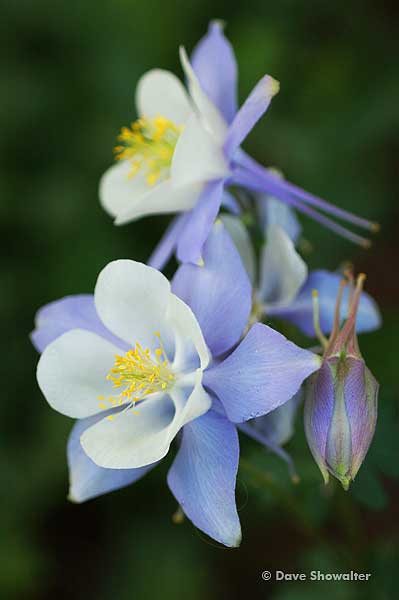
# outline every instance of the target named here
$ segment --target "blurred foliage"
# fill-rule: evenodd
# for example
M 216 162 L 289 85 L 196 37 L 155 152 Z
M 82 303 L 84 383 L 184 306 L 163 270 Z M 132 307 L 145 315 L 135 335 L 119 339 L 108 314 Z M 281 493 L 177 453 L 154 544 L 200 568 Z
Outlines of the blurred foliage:
M 216 0 L 165 3 L 158 0 L 71 1 L 21 0 L 2 3 L 0 76 L 1 96 L 0 222 L 3 256 L 0 278 L 1 349 L 4 389 L 1 420 L 2 511 L 0 517 L 0 597 L 9 600 L 167 598 L 257 597 L 290 600 L 328 598 L 384 600 L 397 597 L 395 579 L 398 554 L 398 386 L 397 381 L 398 287 L 395 269 L 399 259 L 397 238 L 398 206 L 397 199 L 398 99 L 396 2 L 364 0 L 326 2 L 306 0 L 228 2 Z M 35 383 L 36 354 L 28 340 L 35 311 L 46 302 L 71 293 L 91 291 L 99 270 L 112 258 L 129 257 L 144 261 L 167 224 L 167 218 L 150 218 L 117 230 L 97 202 L 98 179 L 113 158 L 111 152 L 119 126 L 134 118 L 134 86 L 140 74 L 157 65 L 181 73 L 176 49 L 181 42 L 190 50 L 215 16 L 227 20 L 227 34 L 235 45 L 240 71 L 240 95 L 242 99 L 265 71 L 281 80 L 281 90 L 270 111 L 251 135 L 246 146 L 265 165 L 278 165 L 292 181 L 382 224 L 383 229 L 370 252 L 361 251 L 306 220 L 304 233 L 313 250 L 305 256 L 312 267 L 335 268 L 345 259 L 369 274 L 368 289 L 379 300 L 385 320 L 382 331 L 362 337 L 361 348 L 371 370 L 381 382 L 380 415 L 375 442 L 353 488 L 346 494 L 334 483 L 324 488 L 317 468 L 310 458 L 299 417 L 296 435 L 287 448 L 294 454 L 301 482 L 293 486 L 283 463 L 246 438 L 242 440 L 242 460 L 237 489 L 244 539 L 241 549 L 230 551 L 216 547 L 187 522 L 176 527 L 170 519 L 176 507 L 165 483 L 168 461 L 133 487 L 80 506 L 67 503 L 65 444 L 72 422 L 49 409 Z M 263 569 L 291 572 L 318 569 L 326 572 L 355 570 L 372 573 L 370 583 L 277 583 L 260 579 Z

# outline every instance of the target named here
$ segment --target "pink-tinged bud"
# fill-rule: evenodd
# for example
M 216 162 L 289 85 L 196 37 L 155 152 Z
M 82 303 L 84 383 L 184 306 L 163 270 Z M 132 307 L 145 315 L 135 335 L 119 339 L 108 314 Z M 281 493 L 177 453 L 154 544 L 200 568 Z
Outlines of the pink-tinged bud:
M 352 296 L 348 319 L 340 331 L 339 326 L 340 303 L 345 282 L 343 282 L 337 302 L 335 324 L 329 341 L 323 340 L 325 347 L 323 362 L 320 370 L 312 375 L 306 384 L 304 417 L 306 437 L 313 456 L 321 471 L 326 484 L 329 478 L 329 473 L 338 479 L 346 491 L 356 475 L 367 453 L 375 431 L 377 411 L 378 384 L 366 365 L 360 353 L 355 328 L 357 308 L 365 276 L 359 275 L 356 288 Z

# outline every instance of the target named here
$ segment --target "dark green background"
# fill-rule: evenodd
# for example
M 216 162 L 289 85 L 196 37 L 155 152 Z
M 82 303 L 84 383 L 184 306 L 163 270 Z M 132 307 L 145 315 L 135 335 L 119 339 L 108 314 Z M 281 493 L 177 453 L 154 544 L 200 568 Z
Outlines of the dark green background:
M 158 598 L 272 598 L 276 600 L 394 598 L 397 574 L 399 474 L 398 385 L 398 212 L 397 197 L 398 101 L 396 1 L 291 0 L 234 2 L 202 0 L 183 2 L 117 0 L 103 1 L 6 0 L 1 9 L 0 129 L 1 133 L 0 216 L 3 257 L 0 274 L 2 405 L 0 443 L 1 487 L 0 536 L 0 597 L 6 599 L 78 599 L 92 600 Z M 244 539 L 240 550 L 224 550 L 206 540 L 187 522 L 177 527 L 170 521 L 176 505 L 165 484 L 169 460 L 137 485 L 80 506 L 66 502 L 67 480 L 65 444 L 72 421 L 49 409 L 34 381 L 37 356 L 28 339 L 35 311 L 45 303 L 71 293 L 92 291 L 98 272 L 109 260 L 126 256 L 145 261 L 168 220 L 154 217 L 117 229 L 99 206 L 97 195 L 98 178 L 111 162 L 117 128 L 134 118 L 133 93 L 139 75 L 156 65 L 181 74 L 176 49 L 182 42 L 190 51 L 214 16 L 228 21 L 227 34 L 235 45 L 240 71 L 241 100 L 265 71 L 281 81 L 281 93 L 245 145 L 263 164 L 279 166 L 289 179 L 341 205 L 383 224 L 372 250 L 364 252 L 304 219 L 305 236 L 314 246 L 307 259 L 312 266 L 334 268 L 347 259 L 369 274 L 367 285 L 383 307 L 384 329 L 361 338 L 361 347 L 370 368 L 381 383 L 380 416 L 375 442 L 352 490 L 345 493 L 335 485 L 325 488 L 304 442 L 300 418 L 289 450 L 295 454 L 302 482 L 293 487 L 283 464 L 246 439 L 242 444 L 243 463 L 237 489 Z M 263 582 L 262 570 L 306 571 L 319 568 L 324 571 L 355 570 L 372 573 L 371 583 L 309 584 Z

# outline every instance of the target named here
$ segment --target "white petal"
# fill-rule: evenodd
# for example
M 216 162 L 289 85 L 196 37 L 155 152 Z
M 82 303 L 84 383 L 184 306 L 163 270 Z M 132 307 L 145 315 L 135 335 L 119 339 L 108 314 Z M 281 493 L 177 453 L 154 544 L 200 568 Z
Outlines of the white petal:
M 108 213 L 115 217 L 115 221 L 117 225 L 123 224 L 151 214 L 160 214 L 177 212 L 189 210 L 194 206 L 201 189 L 201 185 L 197 183 L 186 186 L 176 186 L 170 178 L 150 188 L 147 184 L 144 175 L 139 172 L 132 178 L 128 177 L 131 167 L 127 159 L 116 164 L 106 171 L 100 182 L 100 200 L 102 205 Z
M 263 250 L 261 261 L 260 299 L 266 304 L 274 307 L 288 304 L 294 299 L 307 278 L 307 266 L 295 249 L 294 244 L 282 228 L 277 225 L 270 225 L 267 230 L 267 243 Z
M 101 411 L 98 396 L 106 397 L 113 394 L 112 382 L 107 381 L 106 377 L 115 360 L 115 354 L 121 354 L 123 351 L 99 336 L 87 331 L 76 329 L 68 332 L 59 337 L 45 349 L 38 363 L 37 376 L 39 386 L 50 405 L 58 411 L 68 416 L 76 418 L 84 418 L 95 414 Z
M 198 116 L 193 114 L 188 121 L 177 142 L 172 160 L 171 175 L 175 185 L 185 185 L 197 182 L 204 182 L 225 177 L 229 174 L 229 169 L 225 159 L 221 145 L 215 139 L 212 135 L 207 132 Z
M 163 393 L 159 393 L 150 396 L 135 408 L 126 410 L 114 415 L 112 420 L 105 418 L 86 430 L 81 437 L 81 443 L 85 452 L 98 466 L 108 468 L 135 468 L 147 465 L 157 461 L 166 455 L 172 438 L 168 434 L 175 415 L 174 403 L 169 396 Z
M 194 206 L 199 195 L 202 187 L 201 183 L 190 183 L 190 185 L 175 185 L 174 181 L 170 178 L 150 188 L 147 185 L 146 192 L 139 197 L 132 198 L 130 204 L 124 211 L 120 212 L 115 221 L 117 225 L 123 224 L 151 214 L 162 214 L 187 211 Z
M 171 295 L 169 282 L 163 274 L 149 266 L 130 260 L 118 260 L 110 263 L 103 269 L 98 278 L 95 290 L 95 304 L 99 316 L 107 328 L 129 344 L 133 345 L 138 341 L 144 348 L 149 347 L 152 351 L 157 345 L 157 340 L 153 333 L 160 332 L 162 336 L 164 344 L 169 344 L 171 333 L 165 318 Z
M 175 350 L 175 354 L 172 367 L 175 372 L 187 371 L 192 366 L 194 361 L 199 359 L 199 364 L 194 364 L 194 368 L 201 367 L 201 370 L 205 370 L 210 361 L 210 355 L 207 347 L 199 324 L 195 316 L 190 307 L 179 298 L 172 294 L 170 300 L 167 312 L 167 319 L 174 332 Z
M 222 145 L 226 137 L 227 129 L 227 125 L 221 114 L 217 108 L 202 89 L 198 79 L 190 63 L 184 48 L 180 46 L 180 58 L 183 69 L 187 78 L 190 94 L 208 131 L 215 137 L 218 143 Z
M 107 468 L 138 468 L 160 460 L 167 454 L 171 442 L 183 425 L 193 419 L 205 413 L 211 407 L 211 399 L 201 385 L 201 373 L 199 373 L 197 383 L 189 396 L 180 389 L 172 389 L 170 396 L 162 393 L 151 395 L 135 408 L 115 415 L 113 420 L 104 419 L 84 432 L 81 438 L 81 444 L 86 453 L 97 465 Z
M 148 118 L 153 118 L 161 115 L 172 121 L 177 125 L 181 125 L 185 123 L 192 110 L 185 88 L 179 79 L 173 74 L 165 70 L 157 69 L 153 69 L 145 74 L 139 81 L 136 92 L 136 103 L 139 114 Z
M 179 298 L 171 293 L 170 283 L 160 272 L 146 265 L 130 260 L 118 260 L 107 265 L 99 275 L 95 291 L 95 305 L 100 318 L 109 329 L 130 345 L 138 342 L 144 347 L 149 347 L 152 351 L 159 345 L 154 333 L 160 332 L 169 357 L 173 362 L 172 366 L 175 372 L 187 372 L 190 366 L 192 371 L 200 366 L 203 371 L 211 359 L 198 322 L 190 308 Z
M 136 206 L 140 199 L 147 193 L 149 189 L 144 176 L 140 173 L 132 177 L 128 177 L 131 167 L 130 160 L 119 161 L 108 169 L 101 178 L 99 188 L 99 194 L 101 205 L 111 216 L 116 217 L 125 212 L 132 206 Z
M 170 434 L 173 438 L 184 425 L 206 413 L 211 406 L 212 402 L 211 398 L 202 386 L 202 373 L 199 368 L 193 376 L 194 385 L 187 394 L 187 388 L 181 387 L 179 383 L 170 391 L 175 407 L 175 417 L 170 429 Z

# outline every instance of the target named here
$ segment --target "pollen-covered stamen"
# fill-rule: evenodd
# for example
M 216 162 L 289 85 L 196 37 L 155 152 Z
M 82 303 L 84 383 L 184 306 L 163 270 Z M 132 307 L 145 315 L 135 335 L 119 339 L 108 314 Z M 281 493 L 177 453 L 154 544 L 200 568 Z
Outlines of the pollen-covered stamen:
M 108 380 L 112 382 L 115 389 L 122 390 L 115 396 L 109 397 L 106 402 L 104 397 L 99 397 L 100 408 L 104 409 L 121 405 L 133 405 L 147 396 L 154 393 L 166 390 L 173 385 L 175 377 L 164 349 L 159 332 L 153 333 L 158 339 L 159 346 L 152 354 L 149 348 L 144 348 L 137 342 L 134 349 L 129 349 L 124 356 L 116 355 L 114 365 L 107 376 Z
M 132 123 L 130 127 L 123 127 L 118 137 L 120 144 L 114 148 L 117 160 L 129 160 L 131 164 L 131 169 L 128 177 L 133 177 L 141 170 L 145 171 L 147 185 L 152 186 L 160 180 L 166 179 L 169 175 L 172 159 L 177 141 L 181 132 L 182 128 L 163 116 L 158 116 L 152 119 L 143 117 Z

